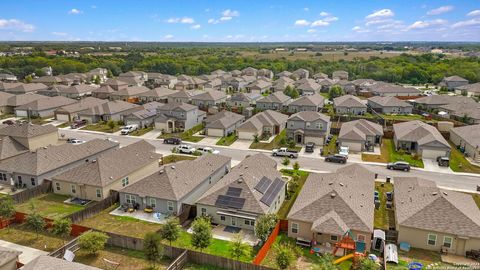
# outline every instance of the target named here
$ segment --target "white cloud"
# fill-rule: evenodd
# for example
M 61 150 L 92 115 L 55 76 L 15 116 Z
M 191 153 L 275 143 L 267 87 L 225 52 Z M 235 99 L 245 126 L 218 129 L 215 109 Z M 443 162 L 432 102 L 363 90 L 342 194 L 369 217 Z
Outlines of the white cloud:
M 170 18 L 165 22 L 170 23 L 176 23 L 189 24 L 193 24 L 195 22 L 193 18 L 188 17 L 185 17 L 181 18 Z
M 227 9 L 223 11 L 222 14 L 223 17 L 236 17 L 240 16 L 240 13 L 239 12 L 234 10 Z
M 228 21 L 232 19 L 234 17 L 228 16 L 224 16 L 220 18 L 219 21 Z
M 392 10 L 388 9 L 383 9 L 376 11 L 366 16 L 367 21 L 368 20 L 380 18 L 385 18 L 392 17 L 394 16 L 394 12 Z
M 98 7 L 96 5 L 92 5 L 91 7 L 92 9 L 96 9 Z
M 427 12 L 427 15 L 437 15 L 445 13 L 450 11 L 454 9 L 454 7 L 452 6 L 442 6 L 435 9 L 433 9 Z
M 322 20 L 326 22 L 331 22 L 338 21 L 338 17 L 333 16 L 329 16 L 325 18 Z
M 310 22 L 306 20 L 302 19 L 298 20 L 296 20 L 294 24 L 296 26 L 309 26 L 310 24 Z
M 168 40 L 170 40 L 174 38 L 174 36 L 170 34 L 168 34 L 164 36 L 163 39 Z
M 431 27 L 439 25 L 444 25 L 448 23 L 448 21 L 441 19 L 436 19 L 438 20 L 424 21 L 417 21 L 407 27 L 406 30 L 422 29 Z
M 321 13 L 320 11 L 320 16 L 325 17 L 330 16 L 330 13 L 323 11 Z
M 199 24 L 195 24 L 197 25 L 193 25 L 189 28 L 194 29 L 196 30 L 201 28 L 201 25 Z
M 50 34 L 57 36 L 67 36 L 68 34 L 64 32 L 53 32 Z
M 314 33 L 317 31 L 314 29 L 308 29 L 307 32 L 310 33 Z
M 304 7 L 306 8 L 303 8 L 303 10 L 308 12 L 310 9 L 308 7 Z
M 72 9 L 67 13 L 70 14 L 75 15 L 83 13 L 82 12 L 82 11 L 78 9 L 74 8 Z
M 31 24 L 26 23 L 20 20 L 14 19 L 0 19 L 0 30 L 15 30 L 23 32 L 32 32 L 35 30 L 35 26 Z
M 464 27 L 475 26 L 480 25 L 480 19 L 475 18 L 473 19 L 472 19 L 464 21 L 460 21 L 452 25 L 452 28 L 460 28 Z
M 480 16 L 480 10 L 473 10 L 466 15 L 468 16 Z
M 328 26 L 330 23 L 326 21 L 322 20 L 317 20 L 313 22 L 312 21 L 311 27 L 315 27 Z

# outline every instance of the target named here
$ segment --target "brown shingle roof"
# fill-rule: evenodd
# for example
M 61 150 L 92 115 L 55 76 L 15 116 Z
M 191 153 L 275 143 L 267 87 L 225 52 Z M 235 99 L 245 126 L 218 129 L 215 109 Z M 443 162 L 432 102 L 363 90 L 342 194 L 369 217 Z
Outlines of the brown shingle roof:
M 441 134 L 435 127 L 418 120 L 394 124 L 393 127 L 394 132 L 397 139 L 403 141 L 409 141 L 416 142 L 420 145 L 428 144 L 429 143 L 435 141 L 445 146 L 446 147 L 450 148 L 449 144 Z
M 74 262 L 70 262 L 62 259 L 60 259 L 45 255 L 43 255 L 36 258 L 25 265 L 21 270 L 100 270 L 102 269 Z
M 52 125 L 37 125 L 26 123 L 19 123 L 17 124 L 11 125 L 0 130 L 0 136 L 9 136 L 21 138 L 30 138 L 47 134 L 57 132 L 58 128 Z
M 347 122 L 342 124 L 339 135 L 339 139 L 352 140 L 366 140 L 366 136 L 383 136 L 383 127 L 380 125 L 364 119 L 360 119 L 353 121 Z
M 234 125 L 236 123 L 244 120 L 245 116 L 231 112 L 227 111 L 223 111 L 216 114 L 210 116 L 206 118 L 205 123 L 206 121 L 206 128 L 227 128 Z
M 358 97 L 351 95 L 346 95 L 335 98 L 333 101 L 334 103 L 334 107 L 352 107 L 359 108 L 357 107 L 366 108 L 366 106 Z
M 27 148 L 10 137 L 8 136 L 1 137 L 0 135 L 0 160 L 1 160 L 14 156 L 21 154 L 28 151 L 28 148 Z

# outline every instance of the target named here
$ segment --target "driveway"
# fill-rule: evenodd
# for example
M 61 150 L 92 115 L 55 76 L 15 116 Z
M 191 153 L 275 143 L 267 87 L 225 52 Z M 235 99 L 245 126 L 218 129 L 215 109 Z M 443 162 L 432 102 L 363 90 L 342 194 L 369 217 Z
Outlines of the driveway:
M 1 240 L 0 241 L 0 246 L 3 247 L 8 248 L 22 252 L 22 253 L 19 257 L 20 262 L 24 264 L 28 263 L 29 262 L 42 255 L 46 255 L 49 253 L 44 251 L 24 246 L 23 246 L 13 243 Z
M 444 167 L 438 166 L 437 161 L 434 159 L 422 159 L 422 160 L 424 164 L 424 170 L 429 171 L 436 172 L 449 173 L 454 172 L 448 167 Z
M 212 137 L 206 136 L 206 137 L 197 143 L 199 144 L 207 146 L 216 146 L 216 144 L 220 138 L 218 137 Z
M 244 140 L 238 139 L 228 148 L 243 150 L 248 150 L 253 141 L 251 140 Z
M 141 136 L 139 136 L 139 138 L 146 139 L 158 139 L 156 138 L 162 134 L 161 130 L 157 130 L 155 129 Z

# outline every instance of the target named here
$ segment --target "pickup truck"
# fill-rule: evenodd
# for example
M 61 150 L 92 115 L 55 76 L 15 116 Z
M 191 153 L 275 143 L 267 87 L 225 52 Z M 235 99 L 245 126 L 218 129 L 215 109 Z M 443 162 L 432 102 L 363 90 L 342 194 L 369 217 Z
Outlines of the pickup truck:
M 280 156 L 293 158 L 297 158 L 298 156 L 298 152 L 296 151 L 288 150 L 288 148 L 281 148 L 279 149 L 273 149 L 272 151 L 272 155 L 275 156 Z

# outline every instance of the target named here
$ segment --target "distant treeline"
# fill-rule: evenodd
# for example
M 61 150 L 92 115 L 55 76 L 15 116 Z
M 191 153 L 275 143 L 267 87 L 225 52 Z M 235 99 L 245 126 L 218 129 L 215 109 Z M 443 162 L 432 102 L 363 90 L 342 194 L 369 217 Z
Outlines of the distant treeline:
M 77 72 L 83 73 L 98 67 L 103 67 L 109 69 L 113 75 L 132 70 L 140 70 L 175 75 L 181 74 L 196 75 L 207 74 L 215 70 L 220 69 L 228 71 L 236 69 L 240 70 L 247 67 L 262 68 L 270 69 L 276 73 L 286 70 L 293 71 L 299 68 L 309 69 L 312 74 L 322 72 L 331 75 L 334 70 L 344 70 L 349 72 L 350 79 L 367 78 L 395 83 L 407 83 L 414 84 L 437 83 L 445 76 L 457 75 L 468 79 L 471 83 L 480 81 L 480 58 L 468 57 L 447 58 L 442 55 L 427 54 L 419 55 L 413 55 L 403 54 L 399 56 L 388 58 L 372 57 L 368 59 L 356 59 L 352 61 L 341 60 L 336 62 L 317 60 L 258 59 L 251 57 L 241 57 L 238 52 L 225 49 L 205 48 L 188 50 L 182 49 L 173 49 L 165 50 L 160 54 L 152 56 L 137 52 L 126 55 L 100 56 L 83 55 L 77 58 L 70 58 L 59 56 L 47 56 L 40 51 L 27 56 L 0 57 L 0 73 L 6 72 L 14 74 L 21 78 L 34 72 L 38 75 L 42 75 L 41 67 L 51 66 L 55 75 Z

